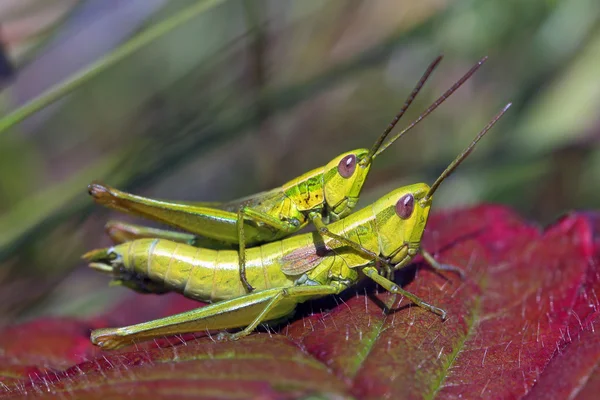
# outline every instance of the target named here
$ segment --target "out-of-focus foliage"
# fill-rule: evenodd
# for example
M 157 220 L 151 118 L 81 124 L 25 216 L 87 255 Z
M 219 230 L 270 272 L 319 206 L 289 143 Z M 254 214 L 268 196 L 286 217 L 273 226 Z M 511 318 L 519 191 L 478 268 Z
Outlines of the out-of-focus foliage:
M 571 208 L 599 207 L 600 194 L 594 185 L 600 169 L 598 114 L 600 83 L 596 73 L 600 55 L 600 9 L 593 0 L 551 1 L 425 0 L 353 1 L 229 0 L 208 9 L 76 87 L 71 93 L 0 134 L 0 313 L 5 321 L 34 314 L 88 314 L 104 308 L 125 291 L 106 288 L 106 278 L 85 270 L 78 257 L 87 249 L 108 244 L 101 226 L 110 217 L 121 217 L 94 206 L 85 189 L 89 180 L 98 179 L 125 190 L 156 197 L 186 200 L 225 200 L 277 186 L 349 149 L 370 146 L 399 108 L 429 62 L 441 52 L 446 57 L 398 127 L 404 126 L 485 54 L 491 58 L 478 73 L 422 124 L 376 160 L 361 200 L 362 206 L 392 188 L 411 182 L 430 182 L 504 104 L 513 101 L 511 111 L 437 194 L 435 208 L 446 208 L 482 202 L 499 202 L 512 206 L 528 217 L 545 223 Z M 13 58 L 14 74 L 0 96 L 0 112 L 5 116 L 87 66 L 110 55 L 119 46 L 198 2 L 189 0 L 81 0 L 77 2 L 51 2 L 64 9 L 44 40 L 27 53 Z M 28 13 L 50 3 L 29 1 Z M 5 50 L 12 55 L 14 43 L 5 40 Z M 78 5 L 64 13 L 65 4 Z
M 78 0 L 5 0 L 0 3 L 0 21 L 2 24 L 2 30 L 0 36 L 10 55 L 13 60 L 19 60 L 30 52 L 52 32 L 55 27 L 59 26 L 60 20 L 66 16 L 78 2 Z

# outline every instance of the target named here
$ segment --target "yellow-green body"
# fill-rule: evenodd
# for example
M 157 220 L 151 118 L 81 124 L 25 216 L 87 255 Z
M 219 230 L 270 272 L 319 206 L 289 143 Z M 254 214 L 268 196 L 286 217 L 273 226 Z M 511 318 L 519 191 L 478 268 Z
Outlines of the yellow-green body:
M 128 285 L 127 279 L 147 279 L 167 291 L 176 291 L 194 299 L 216 303 L 209 306 L 183 314 L 130 327 L 95 331 L 92 335 L 93 342 L 107 348 L 116 348 L 137 340 L 173 333 L 234 328 L 247 325 L 254 329 L 253 321 L 271 320 L 287 315 L 301 302 L 341 291 L 357 282 L 360 268 L 364 274 L 398 292 L 400 288 L 379 275 L 373 266 L 375 260 L 332 238 L 324 239 L 316 233 L 308 233 L 247 249 L 246 269 L 247 277 L 256 290 L 248 295 L 239 278 L 239 256 L 237 251 L 205 249 L 163 239 L 139 239 L 106 249 L 95 250 L 85 255 L 94 268 L 111 274 L 115 280 L 135 289 L 137 284 Z M 400 268 L 408 263 L 419 251 L 421 239 L 429 213 L 431 198 L 424 199 L 429 188 L 426 184 L 417 184 L 398 189 L 359 211 L 329 226 L 332 233 L 360 245 L 362 249 L 375 254 L 391 264 Z M 408 195 L 414 197 L 414 212 L 406 219 L 399 218 L 396 211 L 397 202 Z M 401 292 L 415 301 L 421 302 L 417 297 Z M 434 311 L 444 311 L 428 305 Z
M 246 294 L 245 288 L 239 278 L 239 253 L 233 250 L 216 250 L 196 247 L 163 239 L 139 239 L 113 247 L 109 251 L 121 256 L 122 268 L 139 276 L 144 276 L 168 290 L 176 291 L 192 299 L 213 302 L 237 297 Z M 333 279 L 356 281 L 358 275 L 354 269 L 374 262 L 332 239 L 323 239 L 316 233 L 308 233 L 246 249 L 246 272 L 248 280 L 256 290 L 289 287 L 298 283 L 327 284 Z M 365 249 L 388 258 L 393 255 L 395 264 L 407 257 L 409 246 L 414 256 L 419 248 L 420 237 L 425 227 L 429 209 L 423 209 L 418 219 L 402 221 L 401 233 L 382 229 L 393 215 L 392 205 L 403 194 L 423 195 L 429 188 L 425 183 L 401 188 L 346 218 L 329 225 L 329 231 L 360 244 Z M 405 235 L 413 231 L 415 235 Z
M 213 302 L 245 295 L 246 291 L 239 277 L 239 260 L 238 253 L 234 251 L 221 251 L 195 247 L 163 239 L 140 239 L 117 246 L 114 251 L 125 254 L 130 261 L 123 264 L 127 269 L 160 284 L 169 290 L 178 292 L 189 298 L 201 301 Z M 270 253 L 264 258 L 259 258 L 264 246 L 248 249 L 247 254 L 253 256 L 248 260 L 246 272 L 250 283 L 258 290 L 274 287 L 288 287 L 294 285 L 294 279 L 281 272 L 279 260 L 285 249 L 263 249 Z M 281 247 L 282 241 L 270 244 Z
M 250 216 L 244 220 L 245 244 L 249 246 L 278 240 L 299 230 L 309 223 L 309 213 L 315 213 L 326 223 L 339 220 L 349 214 L 357 204 L 360 192 L 370 169 L 370 163 L 364 166 L 356 165 L 355 173 L 349 178 L 343 178 L 337 172 L 337 167 L 341 160 L 350 155 L 355 155 L 357 163 L 367 155 L 368 149 L 360 149 L 344 153 L 330 161 L 327 165 L 314 169 L 295 178 L 275 189 L 225 203 L 188 203 L 157 200 L 129 194 L 99 183 L 91 184 L 89 190 L 97 202 L 113 209 L 156 220 L 183 230 L 193 235 L 181 235 L 181 241 L 194 245 L 206 245 L 198 236 L 214 240 L 213 248 L 224 248 L 218 244 L 239 244 L 238 223 L 238 211 L 243 208 L 251 209 L 258 214 L 264 215 L 273 219 L 273 224 L 254 219 Z M 125 241 L 118 238 L 122 231 L 112 232 L 115 223 L 108 226 L 109 234 L 119 243 Z M 127 239 L 143 237 L 146 235 L 138 235 Z M 157 235 L 156 230 L 150 235 Z

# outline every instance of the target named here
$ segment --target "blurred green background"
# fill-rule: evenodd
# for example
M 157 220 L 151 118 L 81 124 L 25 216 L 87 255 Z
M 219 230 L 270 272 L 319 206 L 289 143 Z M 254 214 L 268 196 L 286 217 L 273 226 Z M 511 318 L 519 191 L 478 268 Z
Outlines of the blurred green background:
M 102 227 L 109 217 L 135 221 L 94 205 L 85 188 L 95 178 L 124 190 L 153 197 L 183 200 L 226 200 L 272 188 L 353 148 L 370 147 L 399 109 L 428 64 L 440 53 L 446 57 L 395 131 L 406 125 L 485 54 L 490 60 L 460 90 L 415 129 L 375 161 L 360 206 L 403 184 L 432 180 L 506 102 L 513 101 L 513 107 L 451 179 L 437 193 L 434 208 L 464 207 L 483 202 L 501 203 L 514 208 L 525 217 L 543 226 L 572 209 L 597 208 L 600 202 L 597 178 L 600 167 L 598 111 L 600 104 L 600 9 L 595 0 L 504 0 L 424 1 L 402 0 L 278 0 L 178 1 L 152 0 L 3 0 L 0 6 L 0 36 L 8 63 L 0 66 L 0 215 L 0 322 L 4 324 L 40 315 L 91 315 L 104 309 L 127 293 L 126 289 L 108 287 L 108 278 L 88 270 L 79 258 L 84 251 L 109 244 Z M 46 92 L 59 93 L 30 116 L 26 105 Z

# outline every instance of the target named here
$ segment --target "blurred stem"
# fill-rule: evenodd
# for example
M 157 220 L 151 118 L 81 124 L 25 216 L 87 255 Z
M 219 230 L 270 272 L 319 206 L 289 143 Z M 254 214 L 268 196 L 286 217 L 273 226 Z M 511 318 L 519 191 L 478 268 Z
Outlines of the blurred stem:
M 53 86 L 43 93 L 11 113 L 0 119 L 0 133 L 4 132 L 27 117 L 61 98 L 102 72 L 156 39 L 157 39 L 200 14 L 224 2 L 226 0 L 202 0 L 197 3 L 156 24 L 128 41 L 112 52 L 68 79 Z
M 275 142 L 277 138 L 272 129 L 269 120 L 269 116 L 271 112 L 269 105 L 264 99 L 264 93 L 267 82 L 265 59 L 268 46 L 268 37 L 267 30 L 264 28 L 261 16 L 265 6 L 264 1 L 260 0 L 244 0 L 243 4 L 244 6 L 245 16 L 251 38 L 250 51 L 250 79 L 251 89 L 255 94 L 254 110 L 259 139 L 256 143 L 257 151 L 264 146 L 268 145 L 277 148 L 281 148 Z M 258 159 L 258 170 L 257 175 L 260 179 L 262 187 L 270 187 L 275 185 L 274 179 L 274 175 L 275 156 L 268 153 Z
M 4 45 L 0 41 L 0 90 L 4 88 L 13 76 L 14 74 L 14 68 L 7 55 Z M 0 40 L 2 39 L 0 35 Z
M 4 252 L 17 242 L 29 232 L 35 231 L 38 226 L 50 216 L 59 213 L 60 210 L 64 210 L 68 213 L 81 209 L 73 204 L 73 200 L 77 199 L 82 205 L 87 205 L 87 199 L 84 195 L 86 185 L 97 176 L 102 176 L 113 169 L 116 164 L 124 158 L 125 151 L 121 150 L 108 156 L 78 172 L 68 179 L 19 202 L 16 206 L 12 207 L 7 213 L 0 215 L 0 259 L 4 258 Z

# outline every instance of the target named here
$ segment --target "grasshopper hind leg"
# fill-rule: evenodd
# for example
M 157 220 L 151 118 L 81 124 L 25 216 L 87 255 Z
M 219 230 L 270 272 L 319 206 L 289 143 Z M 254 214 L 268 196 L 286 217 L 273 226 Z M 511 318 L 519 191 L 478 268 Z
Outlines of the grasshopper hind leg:
M 245 251 L 246 245 L 246 241 L 244 225 L 245 221 L 250 221 L 267 225 L 276 230 L 282 232 L 291 233 L 298 229 L 300 224 L 297 220 L 283 221 L 275 218 L 267 214 L 255 210 L 249 207 L 243 207 L 238 210 L 236 226 L 237 227 L 239 248 L 239 266 L 240 278 L 248 293 L 254 292 L 254 289 L 248 281 L 246 275 L 246 256 Z
M 164 239 L 197 247 L 207 248 L 217 250 L 230 250 L 236 248 L 231 244 L 225 243 L 218 240 L 209 238 L 194 234 L 164 229 L 155 228 L 119 221 L 111 220 L 105 226 L 105 230 L 107 234 L 116 245 L 140 239 L 148 239 L 153 238 Z
M 297 286 L 285 288 L 276 288 L 259 291 L 232 299 L 226 300 L 193 310 L 167 317 L 147 322 L 120 328 L 107 328 L 94 330 L 91 335 L 91 342 L 105 349 L 115 349 L 129 345 L 139 341 L 154 339 L 169 335 L 197 332 L 231 329 L 246 326 L 243 330 L 234 334 L 221 335 L 222 339 L 236 340 L 248 335 L 261 323 L 265 321 L 271 321 L 286 316 L 294 310 L 297 304 L 312 298 L 316 298 L 339 293 L 347 287 L 343 284 L 335 282 L 330 285 L 308 286 Z
M 155 238 L 166 239 L 177 242 L 194 245 L 196 240 L 196 235 L 186 233 L 154 228 L 132 224 L 120 221 L 111 220 L 105 224 L 105 230 L 107 234 L 115 244 L 120 244 L 134 240 L 148 238 Z

